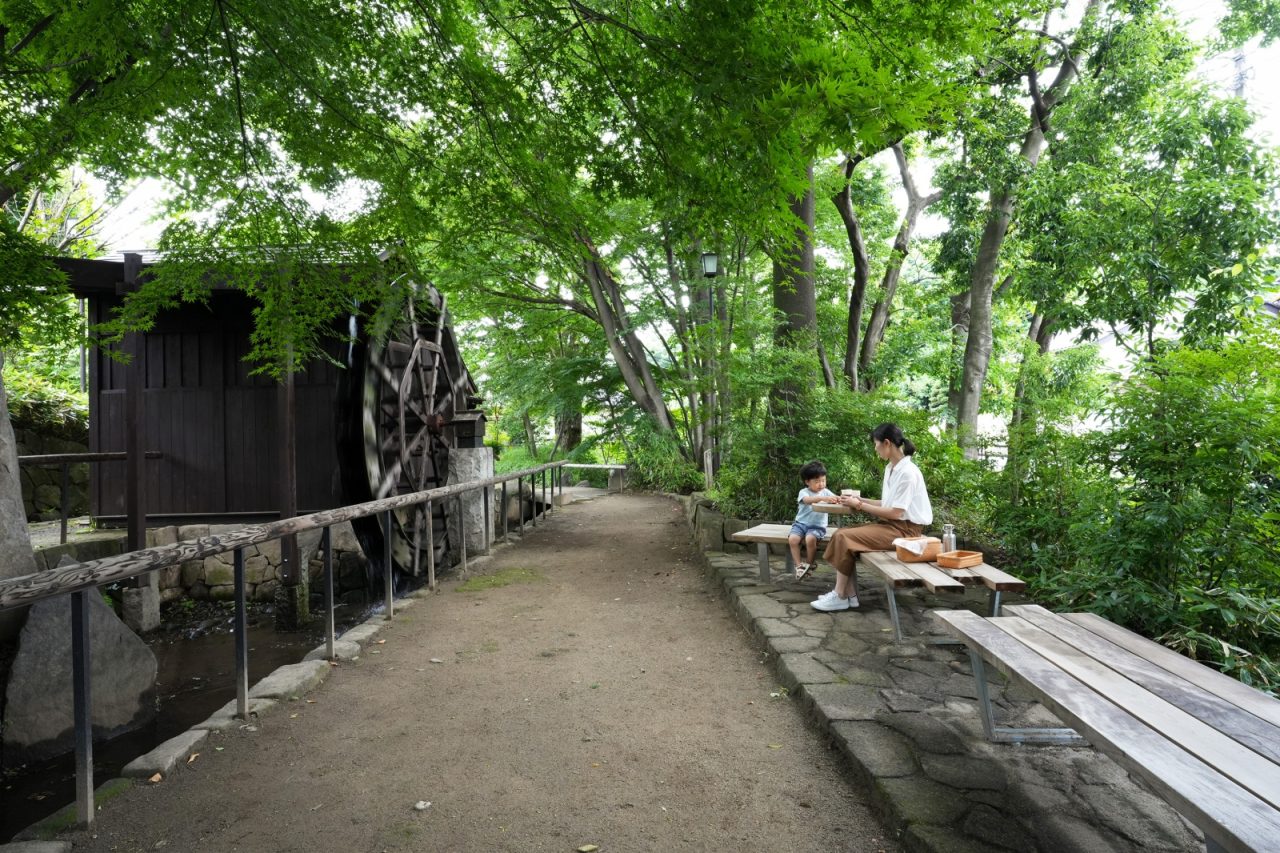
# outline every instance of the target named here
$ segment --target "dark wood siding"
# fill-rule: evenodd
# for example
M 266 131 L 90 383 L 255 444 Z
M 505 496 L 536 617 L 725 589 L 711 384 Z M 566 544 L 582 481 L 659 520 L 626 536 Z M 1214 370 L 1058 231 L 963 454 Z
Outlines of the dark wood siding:
M 146 461 L 144 496 L 147 515 L 219 516 L 242 513 L 273 515 L 280 506 L 277 382 L 253 373 L 243 359 L 248 351 L 252 303 L 239 293 L 214 293 L 208 306 L 192 305 L 166 312 L 144 337 L 144 448 L 164 453 L 162 459 Z M 338 370 L 330 363 L 316 362 L 296 378 L 298 509 L 303 512 L 342 505 L 337 477 L 334 403 Z M 123 419 L 124 389 L 130 370 L 96 349 L 90 364 L 90 442 L 92 450 L 124 450 Z M 91 499 L 94 516 L 116 516 L 124 514 L 124 462 L 92 465 Z M 90 301 L 93 321 L 106 320 L 120 298 L 105 295 Z

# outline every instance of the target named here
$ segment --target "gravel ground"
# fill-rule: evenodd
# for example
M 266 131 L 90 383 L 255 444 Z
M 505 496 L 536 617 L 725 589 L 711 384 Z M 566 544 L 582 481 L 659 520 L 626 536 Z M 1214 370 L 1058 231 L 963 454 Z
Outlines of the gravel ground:
M 777 687 L 770 671 L 703 574 L 677 504 L 656 496 L 617 495 L 561 509 L 518 544 L 498 550 L 464 582 L 452 577 L 385 628 L 357 661 L 340 664 L 318 690 L 271 712 L 254 725 L 212 738 L 196 759 L 159 784 L 136 787 L 102 807 L 92 831 L 68 835 L 76 851 L 572 851 L 595 844 L 600 852 L 664 850 L 897 851 L 839 762 Z

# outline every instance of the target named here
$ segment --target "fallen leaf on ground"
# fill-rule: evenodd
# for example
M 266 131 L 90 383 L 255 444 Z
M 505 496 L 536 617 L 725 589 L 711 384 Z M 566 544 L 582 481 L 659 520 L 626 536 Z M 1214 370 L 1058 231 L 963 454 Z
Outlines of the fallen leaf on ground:
M 215 748 L 214 746 L 215 751 L 222 751 L 226 748 L 220 746 L 216 746 Z
M 441 659 L 437 658 L 431 658 L 429 662 L 435 664 L 442 664 L 445 662 Z
M 429 801 L 419 801 L 413 805 L 413 809 L 417 811 L 424 811 L 429 808 L 433 804 Z
M 586 844 L 576 848 L 577 853 L 592 853 L 599 850 L 599 846 L 594 844 Z
M 783 744 L 768 744 L 768 748 L 771 749 L 779 749 L 783 748 Z
M 160 773 L 157 773 L 150 777 L 149 776 L 148 782 L 155 784 L 161 782 L 164 776 Z
M 196 761 L 201 753 L 197 752 L 191 754 L 187 759 L 186 763 L 189 765 Z
M 308 704 L 315 704 L 316 700 L 311 699 L 307 699 L 306 702 Z
M 384 639 L 380 639 L 375 641 L 378 645 L 385 644 L 387 641 Z
M 290 715 L 290 719 L 296 719 L 299 715 L 296 713 L 294 713 Z

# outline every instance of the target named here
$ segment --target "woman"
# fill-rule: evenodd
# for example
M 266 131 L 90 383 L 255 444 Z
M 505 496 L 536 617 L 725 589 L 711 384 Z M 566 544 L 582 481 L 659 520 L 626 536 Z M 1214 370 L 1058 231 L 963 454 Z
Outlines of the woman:
M 848 610 L 859 606 L 856 582 L 856 559 L 861 552 L 892 550 L 895 538 L 920 536 L 925 526 L 932 522 L 933 513 L 922 474 L 911 458 L 915 451 L 915 445 L 903 436 L 902 430 L 893 423 L 881 423 L 871 433 L 877 455 L 888 463 L 884 474 L 880 501 L 848 495 L 841 495 L 838 503 L 877 517 L 877 522 L 853 527 L 838 528 L 833 534 L 823 557 L 835 567 L 837 574 L 836 587 L 810 604 L 814 609 L 826 612 Z

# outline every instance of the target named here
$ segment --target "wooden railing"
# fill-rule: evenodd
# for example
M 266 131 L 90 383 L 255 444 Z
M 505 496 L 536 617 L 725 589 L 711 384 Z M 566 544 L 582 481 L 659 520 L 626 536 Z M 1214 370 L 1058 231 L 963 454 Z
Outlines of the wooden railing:
M 19 465 L 38 466 L 60 466 L 61 471 L 60 492 L 60 544 L 66 544 L 69 512 L 70 466 L 74 464 L 110 461 L 126 461 L 129 455 L 125 452 L 103 452 L 91 453 L 78 453 L 34 455 L 18 456 Z M 156 451 L 148 451 L 143 455 L 148 459 L 163 458 L 163 453 Z
M 71 595 L 73 695 L 75 732 L 77 821 L 87 827 L 93 820 L 92 732 L 90 710 L 89 602 L 87 596 L 99 585 L 125 580 L 193 560 L 234 551 L 235 650 L 236 662 L 237 715 L 245 719 L 248 709 L 248 658 L 244 547 L 313 530 L 322 530 L 326 648 L 327 658 L 334 659 L 335 627 L 331 525 L 364 517 L 382 515 L 385 541 L 383 572 L 386 620 L 394 617 L 394 579 L 390 564 L 392 514 L 395 510 L 425 504 L 424 518 L 431 519 L 433 501 L 460 500 L 463 493 L 484 490 L 486 544 L 491 526 L 488 515 L 495 487 L 502 486 L 503 539 L 508 536 L 507 483 L 517 481 L 517 495 L 522 495 L 524 480 L 539 481 L 544 516 L 554 503 L 555 479 L 546 474 L 567 464 L 559 461 L 497 476 L 241 528 L 233 531 L 149 548 L 0 581 L 0 611 L 26 606 L 60 595 Z M 428 583 L 435 584 L 435 551 L 428 522 Z M 466 532 L 464 526 L 460 538 L 461 566 L 466 569 Z M 536 526 L 538 517 L 536 504 L 531 522 Z M 523 532 L 524 518 L 522 506 L 519 523 Z M 92 454 L 117 458 L 125 454 Z M 549 486 L 553 500 L 546 500 Z

